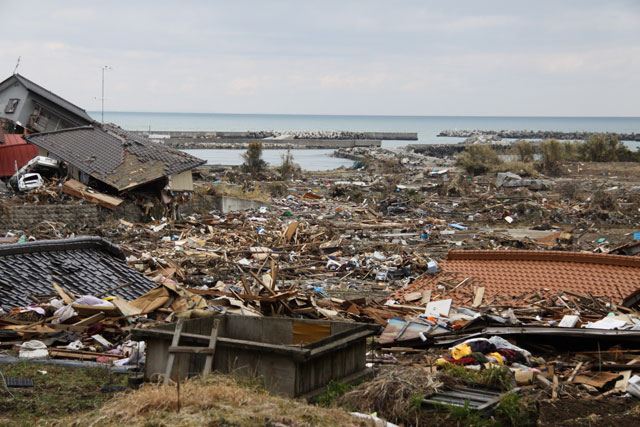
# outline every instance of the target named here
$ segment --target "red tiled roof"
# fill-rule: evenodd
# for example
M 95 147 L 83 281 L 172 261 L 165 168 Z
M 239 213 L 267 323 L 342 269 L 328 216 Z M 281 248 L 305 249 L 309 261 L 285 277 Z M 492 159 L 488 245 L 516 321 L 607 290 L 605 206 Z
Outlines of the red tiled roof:
M 18 134 L 4 134 L 4 143 L 0 145 L 0 177 L 12 176 L 15 172 L 15 164 L 17 161 L 17 167 L 21 168 L 38 153 L 38 148 L 28 143 Z
M 516 296 L 540 289 L 547 289 L 552 292 L 569 291 L 585 295 L 590 294 L 612 297 L 617 303 L 640 288 L 640 257 L 555 251 L 450 251 L 446 260 L 439 266 L 443 272 L 457 273 L 465 277 L 471 277 L 485 286 L 485 294 Z
M 4 134 L 4 143 L 1 145 L 5 147 L 7 146 L 24 145 L 28 145 L 27 141 L 22 138 L 22 134 Z

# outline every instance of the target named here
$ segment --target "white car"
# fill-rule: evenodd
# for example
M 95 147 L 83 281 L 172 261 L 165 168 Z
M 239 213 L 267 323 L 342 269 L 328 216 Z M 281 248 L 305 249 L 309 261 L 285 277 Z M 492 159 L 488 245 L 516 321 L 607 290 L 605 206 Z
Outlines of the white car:
M 44 186 L 44 182 L 40 174 L 36 173 L 27 173 L 20 176 L 18 180 L 18 187 L 19 191 L 26 191 Z

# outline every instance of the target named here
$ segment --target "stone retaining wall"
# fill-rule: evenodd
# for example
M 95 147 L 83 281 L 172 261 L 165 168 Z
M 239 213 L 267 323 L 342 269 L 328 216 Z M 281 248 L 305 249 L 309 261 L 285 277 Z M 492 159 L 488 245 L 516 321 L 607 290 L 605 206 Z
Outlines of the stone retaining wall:
M 5 206 L 0 209 L 0 232 L 15 231 L 25 231 L 39 224 L 44 221 L 48 221 L 64 223 L 78 228 L 87 225 L 90 227 L 95 227 L 101 223 L 98 206 L 91 204 L 59 204 L 55 205 L 27 205 Z

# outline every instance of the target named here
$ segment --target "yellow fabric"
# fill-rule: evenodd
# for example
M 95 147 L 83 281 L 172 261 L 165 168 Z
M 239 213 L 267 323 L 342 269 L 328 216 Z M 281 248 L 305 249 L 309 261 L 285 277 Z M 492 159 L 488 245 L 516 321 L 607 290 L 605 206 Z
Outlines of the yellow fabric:
M 495 352 L 493 353 L 489 353 L 487 356 L 495 358 L 497 362 L 501 365 L 504 365 L 504 361 L 503 356 L 499 353 Z
M 451 351 L 452 357 L 457 360 L 467 356 L 471 354 L 472 352 L 471 348 L 466 344 L 462 344 L 455 346 Z
M 440 358 L 435 361 L 434 365 L 440 367 L 444 367 L 452 364 L 446 360 L 442 358 Z

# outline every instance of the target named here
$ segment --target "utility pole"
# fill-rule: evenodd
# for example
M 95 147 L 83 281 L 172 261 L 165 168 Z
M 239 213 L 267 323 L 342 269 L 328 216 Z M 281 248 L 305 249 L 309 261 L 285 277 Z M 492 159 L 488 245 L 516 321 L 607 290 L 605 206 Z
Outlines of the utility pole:
M 104 125 L 104 99 L 105 101 L 104 92 L 104 82 L 105 70 L 111 70 L 112 68 L 106 65 L 105 65 L 101 67 L 102 73 L 102 86 L 101 107 L 101 121 Z

